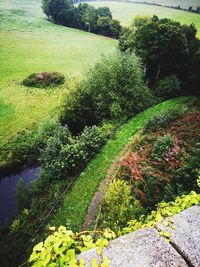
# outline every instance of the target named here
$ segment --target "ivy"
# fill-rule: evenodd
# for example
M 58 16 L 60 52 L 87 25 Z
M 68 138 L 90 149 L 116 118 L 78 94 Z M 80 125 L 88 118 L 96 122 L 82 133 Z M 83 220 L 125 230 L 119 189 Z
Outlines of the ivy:
M 159 222 L 164 221 L 165 224 L 170 224 L 168 223 L 173 222 L 173 218 L 170 218 L 174 215 L 177 214 L 186 209 L 192 206 L 197 205 L 200 203 L 200 194 L 198 194 L 194 191 L 192 191 L 187 195 L 178 196 L 175 200 L 176 201 L 166 202 L 162 202 L 158 204 L 157 208 L 158 209 L 153 211 L 146 217 L 142 215 L 139 220 L 132 220 L 128 222 L 128 226 L 122 229 L 123 230 L 119 233 L 122 234 L 129 233 L 144 227 L 150 227 L 154 226 Z M 168 232 L 167 234 L 164 236 L 168 236 Z
M 167 203 L 163 202 L 159 203 L 157 210 L 153 211 L 147 216 L 142 215 L 139 220 L 133 220 L 128 222 L 128 226 L 124 228 L 121 232 L 115 233 L 109 229 L 105 229 L 104 231 L 86 231 L 78 233 L 74 233 L 63 226 L 60 226 L 56 232 L 56 227 L 51 227 L 48 229 L 52 232 L 43 243 L 41 242 L 35 246 L 29 260 L 33 267 L 52 267 L 57 266 L 84 267 L 85 263 L 83 259 L 77 259 L 77 255 L 85 251 L 93 248 L 97 248 L 97 252 L 101 260 L 100 264 L 95 257 L 92 261 L 92 267 L 109 267 L 109 258 L 103 258 L 102 251 L 108 244 L 109 240 L 113 239 L 118 236 L 137 230 L 144 227 L 153 227 L 159 222 L 163 221 L 164 225 L 169 226 L 169 230 L 173 230 L 173 225 L 174 221 L 172 216 L 192 206 L 200 203 L 200 195 L 193 191 L 192 191 L 187 195 L 183 195 L 178 197 L 173 201 Z M 168 240 L 170 237 L 170 233 L 160 231 L 159 233 Z
M 115 233 L 107 229 L 101 232 L 101 231 L 97 232 L 89 231 L 78 233 L 73 233 L 72 231 L 68 230 L 64 226 L 60 226 L 56 232 L 55 226 L 48 229 L 53 233 L 43 242 L 41 242 L 35 246 L 29 260 L 33 267 L 43 267 L 66 266 L 75 267 L 80 266 L 84 266 L 84 259 L 77 260 L 76 255 L 93 248 L 97 247 L 97 252 L 101 259 L 100 265 L 99 266 L 96 259 L 93 260 L 92 267 L 98 266 L 105 267 L 109 266 L 109 258 L 104 258 L 103 260 L 102 254 L 103 248 L 108 245 L 108 240 L 112 239 L 116 237 Z

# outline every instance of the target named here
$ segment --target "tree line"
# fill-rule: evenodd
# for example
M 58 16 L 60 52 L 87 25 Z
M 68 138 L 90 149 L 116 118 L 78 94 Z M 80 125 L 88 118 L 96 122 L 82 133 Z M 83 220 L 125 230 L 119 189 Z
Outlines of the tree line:
M 200 72 L 200 41 L 197 37 L 197 30 L 194 24 L 188 25 L 183 25 L 176 21 L 167 18 L 161 19 L 154 15 L 153 17 L 141 16 L 135 18 L 133 24 L 128 28 L 124 28 L 119 40 L 119 49 L 123 52 L 127 51 L 137 53 L 135 54 L 141 58 L 144 68 L 146 81 L 153 91 L 158 90 L 163 96 L 174 97 L 177 95 L 177 87 L 181 87 L 181 92 L 178 94 L 199 94 Z
M 71 0 L 42 0 L 42 7 L 44 12 L 47 16 L 49 20 L 53 21 L 54 23 L 62 25 L 79 29 L 90 32 L 103 35 L 114 38 L 118 38 L 121 32 L 122 28 L 118 20 L 112 18 L 112 14 L 108 7 L 102 7 L 96 8 L 86 3 L 81 3 L 76 7 Z

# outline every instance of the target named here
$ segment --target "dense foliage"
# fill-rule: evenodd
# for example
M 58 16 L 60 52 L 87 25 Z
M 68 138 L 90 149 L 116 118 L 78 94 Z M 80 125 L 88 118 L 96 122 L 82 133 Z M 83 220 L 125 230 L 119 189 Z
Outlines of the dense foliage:
M 81 3 L 80 2 L 78 6 L 74 6 L 71 0 L 43 0 L 42 5 L 43 10 L 47 17 L 55 23 L 67 26 L 89 31 L 90 32 L 97 33 L 102 35 L 109 36 L 114 38 L 118 38 L 121 32 L 122 28 L 118 20 L 112 18 L 112 15 L 108 7 L 100 7 L 96 9 L 92 6 L 91 6 L 86 3 Z
M 23 80 L 22 84 L 29 87 L 36 87 L 41 88 L 52 87 L 60 85 L 64 83 L 65 79 L 64 75 L 61 74 L 57 72 L 44 72 L 40 73 L 35 73 L 30 75 L 25 79 Z
M 107 229 L 103 231 L 91 232 L 87 231 L 82 233 L 74 233 L 68 230 L 64 226 L 60 226 L 56 232 L 54 227 L 50 227 L 50 229 L 53 233 L 46 239 L 44 243 L 42 242 L 38 244 L 34 247 L 33 252 L 30 257 L 29 262 L 31 262 L 33 267 L 37 267 L 38 265 L 42 267 L 50 266 L 55 266 L 84 267 L 85 265 L 83 259 L 76 259 L 76 255 L 89 249 L 97 247 L 97 251 L 98 255 L 102 258 L 101 262 L 97 265 L 97 259 L 94 258 L 92 262 L 92 266 L 109 267 L 109 259 L 101 257 L 104 246 L 105 248 L 108 244 L 108 240 L 112 239 L 116 236 L 115 233 Z
M 47 17 L 53 21 L 57 24 L 72 26 L 73 26 L 74 14 L 74 10 L 73 5 L 71 0 L 43 0 L 42 3 L 42 7 L 44 12 L 47 16 Z
M 101 222 L 101 227 L 103 228 L 110 227 L 112 224 L 112 229 L 116 231 L 119 230 L 119 225 L 122 226 L 126 226 L 127 222 L 130 218 L 132 219 L 137 218 L 142 214 L 143 210 L 139 203 L 131 193 L 131 189 L 128 183 L 125 181 L 118 179 L 114 179 L 110 184 L 106 190 L 105 194 L 102 201 L 101 206 L 102 211 L 99 219 Z
M 11 142 L 8 146 L 8 149 L 11 151 L 9 156 L 11 161 L 25 164 L 30 165 L 34 164 L 34 163 L 38 162 L 39 159 L 41 155 L 41 152 L 45 147 L 49 138 L 56 135 L 58 133 L 63 131 L 63 128 L 57 118 L 53 119 L 48 119 L 44 120 L 36 125 L 34 125 L 32 129 L 24 131 L 25 132 L 20 133 L 16 139 Z
M 78 130 L 85 125 L 100 124 L 103 120 L 122 121 L 142 111 L 155 103 L 155 101 L 143 80 L 143 74 L 140 61 L 134 54 L 116 52 L 108 56 L 104 56 L 96 65 L 89 70 L 86 77 L 69 96 L 66 100 L 65 107 L 65 114 L 64 121 L 74 130 Z
M 140 56 L 146 68 L 146 78 L 151 86 L 153 85 L 159 80 L 167 77 L 172 74 L 177 76 L 181 81 L 185 91 L 190 92 L 188 93 L 198 92 L 198 88 L 199 78 L 197 78 L 198 74 L 197 65 L 199 65 L 200 60 L 199 56 L 200 42 L 196 35 L 197 31 L 194 25 L 192 23 L 190 26 L 182 25 L 178 22 L 165 18 L 160 20 L 156 15 L 150 18 L 146 17 L 136 18 L 131 28 L 125 30 L 120 39 L 119 44 L 120 51 L 134 51 L 139 56 Z M 174 93 L 170 91 L 170 95 L 175 96 L 178 94 L 176 89 Z M 163 90 L 162 96 L 165 94 Z M 188 86 L 191 82 L 191 87 Z M 191 77 L 195 77 L 195 80 Z
M 42 179 L 46 179 L 50 180 L 61 179 L 68 177 L 75 174 L 80 171 L 99 150 L 102 145 L 103 145 L 104 141 L 97 127 L 95 126 L 88 128 L 86 127 L 82 133 L 74 138 L 66 127 L 59 132 L 48 140 L 46 147 L 42 153 L 40 162 L 41 162 L 42 171 L 41 175 Z
M 199 127 L 200 123 L 200 112 L 195 107 L 192 113 L 178 106 L 180 112 L 176 112 L 176 108 L 170 108 L 158 115 L 154 115 L 147 125 L 148 130 L 141 138 L 137 138 L 131 145 L 128 151 L 120 162 L 118 166 L 111 176 L 114 180 L 107 189 L 101 205 L 101 211 L 99 223 L 101 227 L 109 227 L 114 230 L 124 228 L 124 222 L 131 219 L 131 210 L 134 211 L 137 220 L 141 214 L 145 214 L 155 208 L 160 201 L 171 201 L 178 195 L 187 194 L 192 190 L 199 192 L 197 184 L 198 174 L 198 170 L 200 163 Z M 115 213 L 116 207 L 123 207 L 123 212 Z M 126 194 L 122 197 L 123 192 L 126 187 Z M 123 199 L 124 206 L 121 205 L 121 199 Z M 130 204 L 126 207 L 124 204 L 128 202 Z M 116 184 L 115 178 L 120 179 Z M 156 119 L 158 123 L 156 130 Z M 122 184 L 124 187 L 122 190 Z
M 181 95 L 181 83 L 174 74 L 159 80 L 156 83 L 153 89 L 154 93 L 163 100 L 165 100 Z
M 171 107 L 167 109 L 164 109 L 158 113 L 154 114 L 147 123 L 145 127 L 145 132 L 151 132 L 161 129 L 166 129 L 167 125 L 171 122 L 178 118 L 181 118 L 188 110 L 189 109 L 185 106 L 183 105 L 179 105 L 177 106 Z

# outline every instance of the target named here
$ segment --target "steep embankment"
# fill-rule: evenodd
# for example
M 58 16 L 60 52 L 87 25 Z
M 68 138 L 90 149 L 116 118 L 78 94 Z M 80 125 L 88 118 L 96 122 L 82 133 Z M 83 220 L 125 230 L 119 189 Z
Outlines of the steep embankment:
M 94 195 L 98 188 L 100 183 L 105 177 L 110 165 L 114 162 L 119 153 L 138 131 L 144 127 L 153 114 L 158 113 L 162 110 L 176 105 L 187 103 L 194 98 L 192 97 L 181 97 L 175 99 L 169 100 L 153 107 L 139 114 L 127 122 L 126 124 L 119 128 L 114 139 L 108 141 L 101 151 L 88 166 L 78 179 L 70 192 L 66 194 L 63 204 L 50 222 L 50 224 L 55 226 L 66 225 L 70 229 L 76 230 L 80 230 L 82 226 L 88 210 L 90 204 Z

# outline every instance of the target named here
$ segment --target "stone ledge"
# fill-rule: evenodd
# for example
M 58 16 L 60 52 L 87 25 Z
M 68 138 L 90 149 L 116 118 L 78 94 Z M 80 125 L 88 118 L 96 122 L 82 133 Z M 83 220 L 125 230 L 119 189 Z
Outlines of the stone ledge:
M 171 245 L 164 240 L 164 238 L 159 235 L 157 230 L 153 228 L 144 228 L 130 234 L 120 237 L 110 242 L 108 246 L 103 250 L 103 258 L 108 257 L 110 261 L 110 267 L 154 267 L 152 266 L 161 267 L 189 267 L 185 261 Z M 93 249 L 80 254 L 78 258 L 83 258 L 85 261 L 85 267 L 92 267 L 92 261 L 95 257 L 100 263 L 100 259 L 96 252 L 96 249 Z
M 184 258 L 188 262 L 190 266 L 199 267 L 200 267 L 200 206 L 197 205 L 185 210 L 182 212 L 178 214 L 173 217 L 174 221 L 173 225 L 174 229 L 172 231 L 169 226 L 164 226 L 162 222 L 162 224 L 158 224 L 157 227 L 162 231 L 166 232 L 170 232 L 171 236 L 170 237 L 170 241 L 173 246 Z

